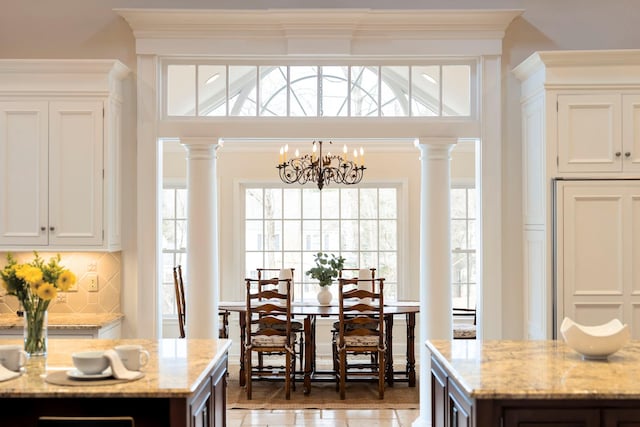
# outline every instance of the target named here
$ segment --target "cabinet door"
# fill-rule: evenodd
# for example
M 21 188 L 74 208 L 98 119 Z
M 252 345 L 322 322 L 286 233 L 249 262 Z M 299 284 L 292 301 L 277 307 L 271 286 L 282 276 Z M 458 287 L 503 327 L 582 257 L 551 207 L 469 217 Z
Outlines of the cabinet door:
M 447 377 L 445 373 L 438 363 L 432 357 L 431 362 L 431 398 L 432 418 L 431 423 L 432 427 L 447 427 L 447 394 L 446 389 Z
M 622 142 L 621 95 L 617 94 L 597 94 L 563 95 L 558 96 L 558 172 L 622 172 L 622 163 L 623 153 Z
M 475 427 L 472 418 L 472 405 L 455 383 L 449 377 L 448 382 L 448 426 L 453 427 Z
M 506 409 L 504 413 L 504 427 L 600 427 L 600 414 L 598 409 L 567 409 L 563 408 L 553 409 L 542 409 L 538 408 L 532 409 Z
M 603 411 L 603 427 L 640 427 L 640 409 L 608 409 Z
M 50 145 L 49 229 L 50 235 L 49 244 L 58 246 L 97 245 L 102 244 L 103 204 L 103 103 L 99 101 L 50 102 Z
M 623 95 L 622 101 L 623 103 L 622 129 L 623 151 L 623 168 L 625 172 L 640 172 L 640 95 Z
M 558 183 L 557 254 L 557 274 L 559 306 L 563 311 L 557 314 L 559 321 L 565 316 L 569 316 L 579 323 L 590 325 L 602 324 L 614 318 L 631 325 L 633 338 L 639 337 L 640 331 L 635 325 L 640 305 L 640 272 L 638 248 L 640 248 L 640 181 L 578 181 Z
M 48 241 L 47 225 L 48 187 L 48 102 L 0 102 L 0 245 L 25 246 L 46 245 Z

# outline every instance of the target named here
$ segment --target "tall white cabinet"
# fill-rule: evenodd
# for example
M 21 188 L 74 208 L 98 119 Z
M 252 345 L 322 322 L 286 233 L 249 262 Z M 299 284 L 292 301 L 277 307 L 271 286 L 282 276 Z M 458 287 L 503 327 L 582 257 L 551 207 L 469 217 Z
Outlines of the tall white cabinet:
M 0 250 L 120 250 L 120 176 L 122 81 L 129 71 L 121 62 L 110 60 L 1 60 L 0 65 L 0 181 Z
M 617 51 L 556 51 L 535 53 L 513 70 L 521 81 L 523 196 L 523 274 L 526 339 L 544 339 L 558 336 L 559 324 L 566 315 L 586 324 L 598 324 L 615 317 L 630 324 L 633 336 L 640 339 L 640 318 L 639 314 L 640 276 L 636 276 L 631 253 L 640 251 L 640 240 L 635 237 L 634 218 L 637 214 L 637 199 L 640 175 L 640 50 Z

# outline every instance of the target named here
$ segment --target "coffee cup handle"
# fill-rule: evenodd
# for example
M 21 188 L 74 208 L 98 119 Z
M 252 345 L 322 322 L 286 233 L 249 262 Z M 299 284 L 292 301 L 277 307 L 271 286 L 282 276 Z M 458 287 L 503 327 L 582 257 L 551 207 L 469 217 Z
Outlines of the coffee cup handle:
M 140 366 L 145 366 L 149 361 L 150 356 L 149 352 L 143 349 L 141 350 L 140 351 Z

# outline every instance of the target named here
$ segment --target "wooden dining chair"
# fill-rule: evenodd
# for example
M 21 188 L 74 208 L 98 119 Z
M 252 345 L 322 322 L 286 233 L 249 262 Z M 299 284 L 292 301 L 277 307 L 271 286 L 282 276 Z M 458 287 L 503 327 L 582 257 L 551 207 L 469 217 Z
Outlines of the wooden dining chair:
M 247 399 L 252 400 L 252 381 L 254 377 L 283 377 L 285 384 L 285 398 L 290 399 L 291 389 L 295 389 L 295 344 L 296 334 L 292 332 L 291 321 L 291 279 L 246 279 L 246 337 L 244 353 L 246 379 L 245 384 Z M 252 358 L 253 353 L 259 354 L 282 354 L 285 360 L 284 366 L 261 366 L 253 367 Z M 284 289 L 279 287 L 281 281 L 284 281 Z
M 358 288 L 358 284 L 361 280 L 369 281 L 372 279 L 351 279 L 339 278 L 339 321 L 337 339 L 333 341 L 336 371 L 336 387 L 340 394 L 340 399 L 345 399 L 345 393 L 347 376 L 364 376 L 372 378 L 377 377 L 379 398 L 384 399 L 385 365 L 384 298 L 384 278 L 374 278 L 374 289 L 370 290 Z M 357 356 L 375 354 L 374 363 L 363 363 Z M 375 322 L 375 328 L 371 326 Z
M 175 293 L 179 330 L 179 338 L 186 338 L 186 305 L 184 284 L 182 274 L 182 269 L 181 265 L 173 266 L 173 272 Z M 229 334 L 228 318 L 230 314 L 227 310 L 219 310 L 220 321 L 220 325 L 218 337 L 222 339 L 228 338 Z

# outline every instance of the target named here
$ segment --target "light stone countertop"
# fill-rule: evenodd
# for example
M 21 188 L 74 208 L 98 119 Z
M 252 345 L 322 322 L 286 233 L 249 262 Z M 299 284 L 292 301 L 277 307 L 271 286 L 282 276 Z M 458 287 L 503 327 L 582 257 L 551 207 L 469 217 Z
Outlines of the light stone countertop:
M 471 398 L 484 399 L 640 399 L 640 341 L 630 341 L 622 349 L 605 360 L 585 360 L 562 341 L 525 341 L 431 340 L 426 343 L 428 349 Z
M 205 339 L 117 340 L 55 339 L 48 342 L 48 357 L 35 357 L 28 360 L 25 371 L 20 377 L 0 383 L 0 398 L 9 397 L 121 397 L 150 397 L 155 398 L 178 397 L 188 397 L 206 379 L 212 369 L 223 359 L 231 344 L 231 340 Z M 50 384 L 44 381 L 44 376 L 50 372 L 73 369 L 71 354 L 77 351 L 106 350 L 121 344 L 141 344 L 150 354 L 149 363 L 140 370 L 145 374 L 141 379 L 112 385 L 101 385 L 96 381 L 84 381 L 78 386 L 61 386 Z M 3 340 L 2 344 L 21 344 L 22 340 Z
M 49 312 L 47 323 L 49 329 L 61 330 L 66 329 L 99 329 L 107 326 L 125 317 L 120 313 L 55 313 Z M 0 313 L 0 330 L 23 328 L 24 319 L 13 313 Z

